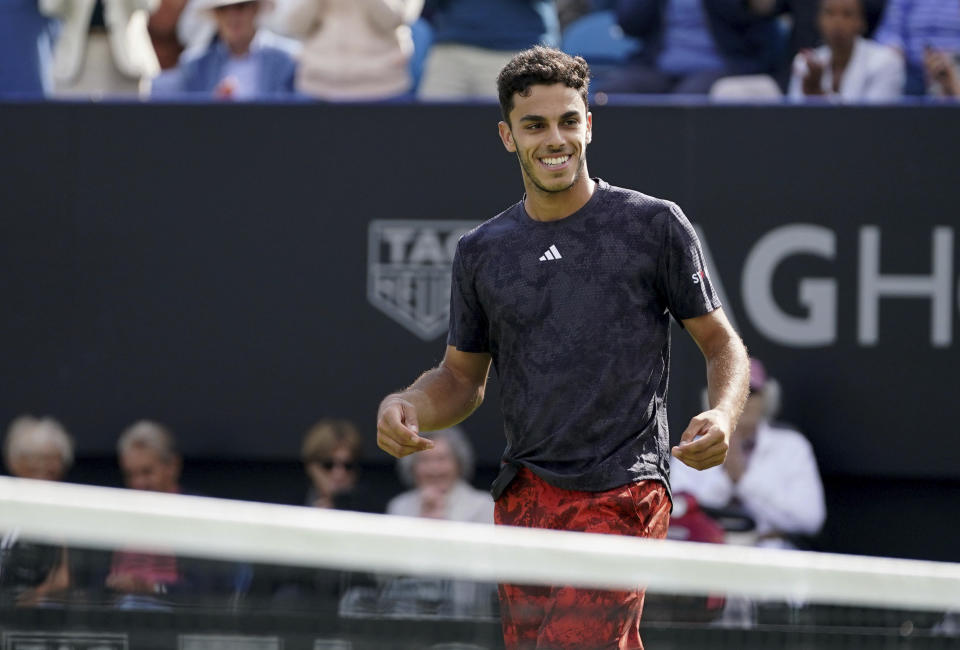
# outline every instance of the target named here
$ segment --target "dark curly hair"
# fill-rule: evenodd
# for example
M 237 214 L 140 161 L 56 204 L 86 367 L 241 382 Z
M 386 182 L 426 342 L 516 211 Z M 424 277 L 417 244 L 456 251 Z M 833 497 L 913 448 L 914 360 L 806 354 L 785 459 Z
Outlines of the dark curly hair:
M 582 57 L 569 55 L 559 50 L 542 46 L 537 46 L 518 53 L 500 72 L 497 79 L 498 95 L 504 121 L 509 124 L 509 115 L 514 106 L 514 95 L 528 96 L 531 85 L 548 85 L 561 83 L 578 91 L 588 111 L 589 66 Z

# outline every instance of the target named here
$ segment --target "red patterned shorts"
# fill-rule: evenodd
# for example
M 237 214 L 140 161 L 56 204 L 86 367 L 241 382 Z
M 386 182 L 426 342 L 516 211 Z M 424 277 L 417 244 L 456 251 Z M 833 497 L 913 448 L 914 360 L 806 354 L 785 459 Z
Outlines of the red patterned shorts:
M 507 650 L 549 649 L 588 650 L 607 648 L 643 650 L 638 628 L 644 599 L 644 588 L 627 591 L 592 590 L 565 586 L 528 586 L 502 584 L 499 588 L 504 639 Z M 528 469 L 522 468 L 497 501 L 495 509 L 496 524 L 564 530 L 627 535 L 662 539 L 666 537 L 671 506 L 665 486 L 657 480 L 647 480 L 600 492 L 573 491 L 552 487 Z

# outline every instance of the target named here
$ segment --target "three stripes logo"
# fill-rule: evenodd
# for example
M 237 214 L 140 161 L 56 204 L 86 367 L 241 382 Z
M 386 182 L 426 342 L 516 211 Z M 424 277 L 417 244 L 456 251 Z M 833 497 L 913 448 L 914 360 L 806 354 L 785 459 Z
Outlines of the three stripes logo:
M 555 245 L 551 245 L 547 251 L 541 256 L 540 255 L 539 261 L 549 261 L 558 260 L 562 258 L 561 254 Z

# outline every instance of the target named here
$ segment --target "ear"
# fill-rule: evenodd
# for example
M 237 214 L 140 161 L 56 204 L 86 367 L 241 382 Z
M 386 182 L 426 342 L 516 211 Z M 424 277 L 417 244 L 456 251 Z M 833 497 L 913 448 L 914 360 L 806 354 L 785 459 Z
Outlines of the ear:
M 499 135 L 506 150 L 510 152 L 516 152 L 516 147 L 510 126 L 504 121 L 500 121 L 498 124 Z
M 592 140 L 592 113 L 587 111 L 586 120 L 586 132 L 585 141 L 589 144 Z

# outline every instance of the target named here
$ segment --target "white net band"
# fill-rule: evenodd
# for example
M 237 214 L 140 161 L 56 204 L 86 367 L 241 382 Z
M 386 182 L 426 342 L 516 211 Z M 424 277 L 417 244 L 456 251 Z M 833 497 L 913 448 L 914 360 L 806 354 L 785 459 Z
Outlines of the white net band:
M 42 541 L 112 548 L 121 546 L 164 547 L 185 555 L 303 566 L 330 567 L 388 573 L 407 573 L 485 581 L 627 589 L 640 585 L 674 594 L 702 594 L 708 591 L 762 598 L 792 598 L 804 601 L 935 610 L 955 609 L 960 601 L 960 564 L 641 539 L 620 536 L 565 532 L 399 517 L 97 487 L 0 477 L 0 529 Z

